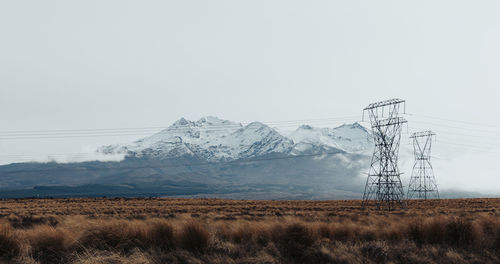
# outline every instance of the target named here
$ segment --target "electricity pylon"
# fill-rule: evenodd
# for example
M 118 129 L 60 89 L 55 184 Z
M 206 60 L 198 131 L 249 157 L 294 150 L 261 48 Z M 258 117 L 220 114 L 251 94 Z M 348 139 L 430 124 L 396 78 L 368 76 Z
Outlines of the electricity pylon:
M 431 151 L 432 141 L 435 134 L 431 131 L 414 132 L 410 137 L 413 141 L 414 155 L 415 159 L 407 194 L 408 199 L 429 199 L 434 198 L 439 199 L 439 194 L 430 160 L 431 156 Z
M 400 177 L 401 174 L 398 167 L 398 158 L 401 135 L 402 125 L 407 122 L 404 118 L 399 117 L 400 107 L 405 105 L 405 101 L 401 99 L 393 99 L 370 104 L 363 111 L 363 119 L 365 112 L 368 112 L 370 120 L 375 147 L 367 179 L 364 193 L 362 207 L 369 205 L 373 201 L 378 209 L 394 210 L 398 205 L 401 208 L 406 208 L 406 204 L 404 198 L 404 192 Z

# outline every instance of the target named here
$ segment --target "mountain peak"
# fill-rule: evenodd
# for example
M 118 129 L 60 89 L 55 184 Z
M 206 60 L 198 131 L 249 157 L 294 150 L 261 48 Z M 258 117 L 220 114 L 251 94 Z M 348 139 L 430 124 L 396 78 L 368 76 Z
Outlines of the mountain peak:
M 351 124 L 344 124 L 335 128 L 336 129 L 348 128 L 349 129 L 359 129 L 366 130 L 366 128 L 358 122 L 355 122 Z
M 275 135 L 275 137 L 280 137 L 284 138 L 281 134 L 274 129 L 265 124 L 264 124 L 260 122 L 252 122 L 247 125 L 243 127 L 242 127 L 233 133 L 233 135 L 241 138 L 246 141 L 250 139 L 251 140 L 262 137 L 265 137 L 269 135 Z
M 173 127 L 182 126 L 187 126 L 192 124 L 192 121 L 190 121 L 186 119 L 183 117 L 173 123 L 172 125 Z
M 360 122 L 356 122 L 350 125 L 351 130 L 352 129 L 359 129 L 365 131 L 363 132 L 368 132 L 367 128 L 359 123 Z
M 222 119 L 219 118 L 214 116 L 205 116 L 201 118 L 195 122 L 200 125 L 237 125 L 237 123 Z
M 186 131 L 197 131 L 202 130 L 208 127 L 216 127 L 222 129 L 237 129 L 241 127 L 241 124 L 222 119 L 214 116 L 205 116 L 196 121 L 192 121 L 184 118 L 181 118 L 173 123 L 168 129 L 161 132 L 175 131 L 173 130 Z
M 253 129 L 267 128 L 272 129 L 269 126 L 263 123 L 256 121 L 249 123 L 246 127 L 246 128 Z

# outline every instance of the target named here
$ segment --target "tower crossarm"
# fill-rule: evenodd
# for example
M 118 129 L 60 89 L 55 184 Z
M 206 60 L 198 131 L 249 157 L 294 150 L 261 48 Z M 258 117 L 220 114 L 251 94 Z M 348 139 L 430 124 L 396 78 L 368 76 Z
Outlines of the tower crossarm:
M 380 120 L 377 123 L 377 124 L 372 125 L 373 128 L 377 128 L 389 126 L 398 125 L 400 124 L 407 123 L 407 120 L 401 117 L 395 117 L 391 118 Z
M 398 104 L 403 103 L 405 103 L 405 100 L 399 99 L 395 98 L 397 99 L 391 99 L 374 103 L 370 104 L 366 107 L 363 109 L 366 110 L 364 111 L 373 109 L 390 105 Z
M 420 132 L 416 132 L 411 134 L 410 138 L 429 137 L 437 135 L 434 132 L 430 131 L 422 131 Z

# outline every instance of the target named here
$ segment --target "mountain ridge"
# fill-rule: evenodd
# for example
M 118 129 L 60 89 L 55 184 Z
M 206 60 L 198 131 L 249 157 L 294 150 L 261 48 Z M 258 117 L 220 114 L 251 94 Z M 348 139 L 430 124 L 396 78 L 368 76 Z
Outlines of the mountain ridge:
M 243 159 L 273 154 L 298 155 L 304 152 L 318 152 L 330 149 L 336 149 L 348 152 L 365 152 L 372 148 L 368 130 L 358 123 L 346 124 L 333 128 L 317 128 L 304 124 L 291 133 L 284 135 L 264 123 L 254 122 L 245 125 L 211 116 L 201 118 L 197 121 L 191 121 L 184 118 L 179 119 L 166 129 L 148 137 L 136 141 L 130 144 L 102 146 L 98 151 L 105 154 L 124 154 L 129 157 L 135 157 L 158 158 L 162 159 L 187 155 L 196 156 L 201 159 L 214 162 Z

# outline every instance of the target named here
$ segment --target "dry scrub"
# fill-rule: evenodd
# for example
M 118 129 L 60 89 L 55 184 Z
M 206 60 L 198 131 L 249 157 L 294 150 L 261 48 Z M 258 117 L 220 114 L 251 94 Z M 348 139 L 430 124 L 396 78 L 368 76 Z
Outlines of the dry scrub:
M 493 199 L 461 200 L 447 200 L 439 202 L 414 202 L 412 209 L 392 212 L 380 212 L 359 209 L 359 201 L 235 201 L 206 199 L 151 199 L 151 209 L 144 200 L 119 200 L 123 206 L 117 206 L 117 200 L 97 199 L 47 199 L 43 200 L 2 200 L 2 213 L 8 212 L 0 219 L 0 263 L 114 263 L 389 263 L 500 263 L 500 219 L 497 211 L 500 200 Z M 54 205 L 49 216 L 39 211 L 33 212 L 28 205 L 22 209 L 15 206 L 31 203 Z M 81 212 L 103 210 L 117 212 L 114 214 L 90 215 L 70 210 L 79 207 Z M 142 204 L 142 207 L 131 207 L 128 201 L 132 204 Z M 171 203 L 178 203 L 176 208 L 171 207 Z M 101 206 L 90 208 L 98 202 Z

